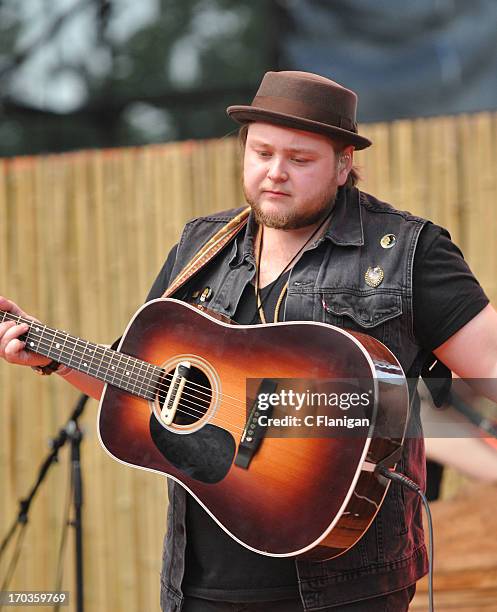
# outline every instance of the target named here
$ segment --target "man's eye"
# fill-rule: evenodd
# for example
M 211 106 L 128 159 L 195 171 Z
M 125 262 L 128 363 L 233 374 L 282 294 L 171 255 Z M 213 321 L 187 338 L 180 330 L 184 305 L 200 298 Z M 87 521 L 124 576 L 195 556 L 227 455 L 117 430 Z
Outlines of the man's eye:
M 258 154 L 260 157 L 267 158 L 271 156 L 270 152 L 266 151 L 258 151 Z
M 307 162 L 310 160 L 303 158 L 292 158 L 292 162 L 293 161 L 297 163 L 302 164 Z

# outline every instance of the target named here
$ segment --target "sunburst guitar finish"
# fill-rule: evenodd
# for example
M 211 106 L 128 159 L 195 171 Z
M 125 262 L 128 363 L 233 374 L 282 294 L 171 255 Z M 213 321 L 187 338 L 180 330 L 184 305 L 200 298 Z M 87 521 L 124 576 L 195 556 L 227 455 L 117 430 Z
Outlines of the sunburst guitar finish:
M 112 457 L 128 465 L 160 473 L 174 479 L 198 500 L 223 529 L 240 544 L 260 554 L 275 556 L 305 556 L 312 559 L 329 559 L 344 553 L 361 538 L 377 513 L 388 489 L 388 481 L 375 475 L 374 466 L 400 448 L 408 414 L 408 390 L 401 367 L 386 346 L 364 334 L 348 332 L 323 323 L 295 322 L 250 326 L 225 324 L 189 305 L 170 299 L 157 299 L 141 307 L 128 326 L 117 350 L 156 367 L 129 370 L 135 384 L 119 389 L 109 378 L 99 406 L 98 426 L 102 444 Z M 269 427 L 246 468 L 235 462 L 243 438 L 247 440 L 247 417 L 252 403 L 247 401 L 247 380 L 295 381 L 295 393 L 321 389 L 319 381 L 335 381 L 337 391 L 353 381 L 371 398 L 367 407 L 334 408 L 333 417 L 348 415 L 367 417 L 371 425 L 362 431 L 335 436 L 326 424 L 310 433 L 303 426 Z M 163 419 L 164 404 L 174 373 L 182 363 L 190 367 L 190 376 L 170 424 Z M 277 409 L 280 417 L 303 415 L 293 405 Z M 281 386 L 272 388 L 277 393 Z
M 233 539 L 254 552 L 271 556 L 305 556 L 316 560 L 334 558 L 351 548 L 369 528 L 386 494 L 390 482 L 375 473 L 377 463 L 393 468 L 401 450 L 408 413 L 408 389 L 399 362 L 383 344 L 364 334 L 348 332 L 323 323 L 293 322 L 248 326 L 228 324 L 177 300 L 160 298 L 140 307 L 125 331 L 117 351 L 87 341 L 8 312 L 0 311 L 0 322 L 8 320 L 27 323 L 30 329 L 23 337 L 27 348 L 105 382 L 98 415 L 98 429 L 102 444 L 114 459 L 131 466 L 157 472 L 175 480 L 194 496 Z M 302 398 L 349 398 L 350 402 L 315 407 L 313 401 L 290 403 L 290 393 Z M 334 426 L 345 417 L 367 424 L 351 431 Z M 259 401 L 263 396 L 280 398 L 280 404 L 269 409 Z M 260 415 L 273 419 L 262 428 Z M 313 427 L 303 426 L 308 417 Z M 317 425 L 318 417 L 327 420 Z

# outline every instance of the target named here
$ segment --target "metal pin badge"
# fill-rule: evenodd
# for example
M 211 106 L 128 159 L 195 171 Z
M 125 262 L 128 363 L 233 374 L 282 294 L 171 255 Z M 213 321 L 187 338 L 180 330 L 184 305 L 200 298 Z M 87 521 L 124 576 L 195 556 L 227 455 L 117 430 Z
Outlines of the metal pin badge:
M 212 294 L 212 289 L 209 287 L 207 287 L 203 289 L 203 290 L 200 297 L 200 302 L 204 302 L 209 300 L 211 298 Z
M 384 273 L 383 269 L 379 266 L 369 267 L 365 274 L 365 280 L 366 284 L 370 286 L 375 288 L 380 285 L 384 278 Z
M 386 234 L 381 238 L 380 243 L 381 247 L 385 249 L 389 249 L 393 247 L 396 244 L 397 240 L 396 236 L 393 234 Z

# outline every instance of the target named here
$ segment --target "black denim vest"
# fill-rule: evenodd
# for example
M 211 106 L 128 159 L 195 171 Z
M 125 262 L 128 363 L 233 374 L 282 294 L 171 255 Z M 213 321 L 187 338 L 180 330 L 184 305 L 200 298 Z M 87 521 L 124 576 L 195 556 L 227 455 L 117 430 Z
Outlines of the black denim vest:
M 313 320 L 368 333 L 383 342 L 396 355 L 409 377 L 418 378 L 426 354 L 414 337 L 412 287 L 414 255 L 419 234 L 426 221 L 397 210 L 354 188 L 340 191 L 327 232 L 306 251 L 291 271 L 284 313 L 284 320 Z M 398 590 L 415 582 L 427 572 L 427 557 L 424 542 L 420 502 L 415 493 L 401 489 L 398 484 L 392 484 L 378 515 L 362 539 L 348 552 L 333 560 L 317 562 L 295 559 L 304 610 L 317 610 L 326 606 L 354 601 Z M 232 318 L 244 288 L 255 274 L 254 243 L 256 224 L 250 215 L 247 228 L 210 263 L 173 296 L 192 302 L 200 289 L 211 287 L 208 307 Z M 172 481 L 168 481 L 169 498 L 168 525 L 164 546 L 161 599 L 162 609 L 168 612 L 181 610 L 182 601 L 181 584 L 184 571 L 186 491 Z M 238 210 L 193 220 L 187 224 L 181 238 L 171 279 L 177 275 L 204 243 L 237 214 Z M 425 459 L 418 403 L 412 402 L 409 430 L 412 437 L 406 438 L 399 470 L 424 487 L 425 483 Z M 366 271 L 377 266 L 382 268 L 385 277 L 375 289 L 365 282 Z M 392 248 L 381 247 L 381 237 L 392 233 L 396 240 Z

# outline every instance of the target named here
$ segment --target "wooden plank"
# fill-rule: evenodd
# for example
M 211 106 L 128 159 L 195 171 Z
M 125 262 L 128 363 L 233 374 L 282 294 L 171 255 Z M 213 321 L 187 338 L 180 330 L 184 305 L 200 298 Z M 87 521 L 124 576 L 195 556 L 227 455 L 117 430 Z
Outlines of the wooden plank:
M 471 589 L 465 590 L 457 589 L 449 592 L 437 591 L 434 599 L 436 612 L 478 612 L 482 610 L 485 612 L 497 612 L 497 589 L 488 589 L 477 592 Z M 424 593 L 417 593 L 414 598 L 409 608 L 410 611 L 420 610 L 424 612 L 428 609 L 428 596 Z
M 14 417 L 13 413 L 14 409 L 13 394 L 14 381 L 7 364 L 0 362 L 0 387 L 2 391 L 0 402 L 0 482 L 2 483 L 3 493 L 0 497 L 0 525 L 5 526 L 10 525 L 13 518 L 14 506 L 12 502 L 13 480 L 12 468 L 14 449 L 14 442 L 11 424 Z M 8 282 L 10 274 L 9 247 L 11 220 L 10 201 L 8 191 L 8 162 L 0 159 L 0 293 L 5 297 L 10 297 L 10 289 Z M 0 562 L 0 575 L 5 575 L 4 558 Z
M 494 534 L 497 527 L 497 518 L 495 512 L 497 501 L 497 487 L 486 484 L 475 484 L 467 486 L 451 499 L 440 500 L 432 503 L 431 507 L 435 537 L 434 589 L 436 596 L 436 609 L 445 609 L 452 605 L 456 609 L 473 604 L 474 610 L 481 609 L 479 605 L 487 605 L 490 595 L 497 593 L 497 540 L 488 534 Z M 426 605 L 427 577 L 418 583 L 415 609 L 421 609 Z

